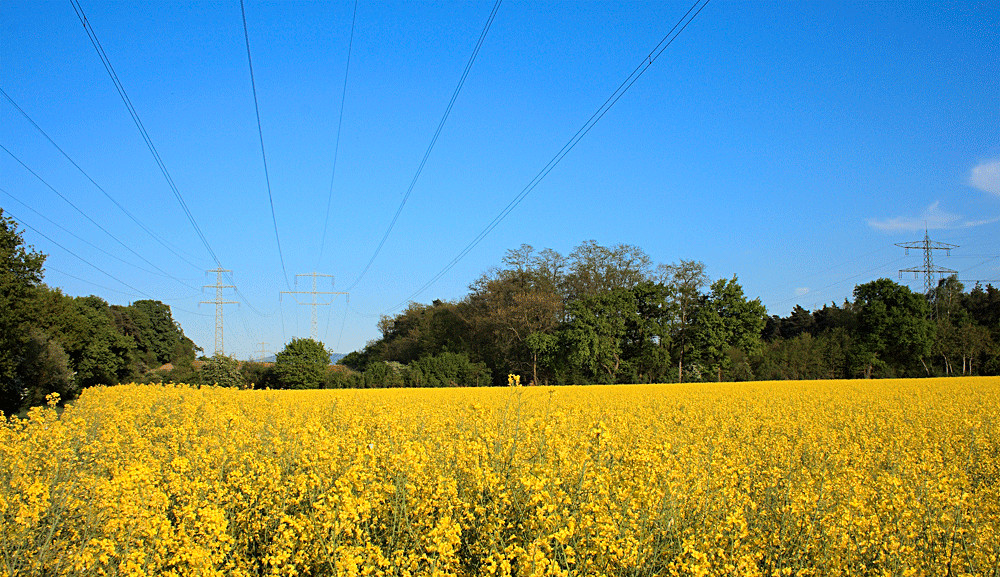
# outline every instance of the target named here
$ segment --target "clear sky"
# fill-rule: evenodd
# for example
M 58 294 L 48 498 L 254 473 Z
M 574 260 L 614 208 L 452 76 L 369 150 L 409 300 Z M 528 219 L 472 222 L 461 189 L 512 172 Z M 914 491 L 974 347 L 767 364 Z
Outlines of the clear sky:
M 246 17 L 271 192 L 267 185 L 239 2 L 81 2 L 81 7 L 193 219 L 240 292 L 226 291 L 225 326 L 225 352 L 243 359 L 278 350 L 294 336 L 310 336 L 310 309 L 279 291 L 311 289 L 311 279 L 294 275 L 320 272 L 318 291 L 350 291 L 350 296 L 320 297 L 319 338 L 338 352 L 349 352 L 378 337 L 377 320 L 411 298 L 420 302 L 461 299 L 475 279 L 523 243 L 568 253 L 584 240 L 638 245 L 658 264 L 701 259 L 712 279 L 737 275 L 748 296 L 762 299 L 770 314 L 787 315 L 796 303 L 810 309 L 849 298 L 855 285 L 923 265 L 922 254 L 893 246 L 925 237 L 961 246 L 949 255 L 937 250 L 934 264 L 957 270 L 962 280 L 1000 279 L 1000 5 L 996 2 L 744 2 L 712 0 L 573 149 L 489 235 L 428 289 L 413 295 L 456 257 L 535 177 L 680 20 L 691 4 L 676 2 L 503 2 L 438 139 L 382 250 L 361 277 L 409 188 L 494 6 L 492 2 L 358 2 L 351 50 L 353 2 L 246 2 Z M 169 304 L 185 332 L 210 355 L 214 348 L 214 304 L 213 260 L 151 155 L 70 2 L 0 1 L 0 89 L 0 188 L 0 207 L 26 225 L 25 240 L 49 255 L 45 281 L 71 295 L 95 294 L 116 305 L 151 297 Z M 100 188 L 95 186 L 14 107 L 12 99 Z M 924 280 L 908 275 L 902 281 L 920 292 Z

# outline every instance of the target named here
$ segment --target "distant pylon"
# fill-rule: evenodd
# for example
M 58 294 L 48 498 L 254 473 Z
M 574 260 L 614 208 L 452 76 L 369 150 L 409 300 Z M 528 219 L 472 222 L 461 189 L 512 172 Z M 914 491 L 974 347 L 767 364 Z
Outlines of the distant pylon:
M 322 274 L 314 272 L 307 274 L 296 274 L 296 286 L 298 282 L 298 278 L 307 276 L 312 277 L 312 291 L 281 291 L 281 294 L 290 294 L 294 295 L 303 294 L 307 294 L 312 295 L 311 302 L 298 304 L 312 306 L 311 319 L 311 338 L 318 342 L 318 323 L 317 306 L 329 306 L 331 302 L 317 302 L 317 295 L 336 295 L 341 294 L 346 295 L 350 294 L 346 292 L 322 291 L 317 291 L 317 277 L 328 277 L 332 279 L 334 275 Z M 331 279 L 331 287 L 333 282 Z
M 262 362 L 265 360 L 267 353 L 265 346 L 269 344 L 270 343 L 264 342 L 259 342 L 260 347 L 260 352 L 259 361 Z
M 207 271 L 217 273 L 217 281 L 215 285 L 204 285 L 203 288 L 216 288 L 216 297 L 214 301 L 201 301 L 200 304 L 216 304 L 216 310 L 215 350 L 214 355 L 224 355 L 223 330 L 223 305 L 228 304 L 239 304 L 235 301 L 224 301 L 222 290 L 228 288 L 235 288 L 233 285 L 222 285 L 222 275 L 232 271 L 219 268 Z
M 949 257 L 951 248 L 958 248 L 958 245 L 931 241 L 926 227 L 924 240 L 904 243 L 896 243 L 896 246 L 906 249 L 906 255 L 910 249 L 922 249 L 924 254 L 924 266 L 907 268 L 899 271 L 901 278 L 903 273 L 914 273 L 915 277 L 922 272 L 924 276 L 925 293 L 929 298 L 936 285 L 935 275 L 948 274 L 957 274 L 957 271 L 942 267 L 935 266 L 933 262 L 933 250 L 945 250 Z

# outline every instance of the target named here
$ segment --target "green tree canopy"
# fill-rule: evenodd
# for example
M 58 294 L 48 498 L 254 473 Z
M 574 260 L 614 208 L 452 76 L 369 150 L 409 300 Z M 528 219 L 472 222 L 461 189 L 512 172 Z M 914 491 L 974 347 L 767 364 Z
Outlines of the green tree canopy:
M 759 299 L 747 300 L 735 274 L 731 280 L 719 279 L 711 285 L 710 293 L 704 297 L 695 315 L 695 331 L 694 340 L 697 354 L 704 363 L 715 370 L 718 379 L 721 380 L 723 371 L 732 368 L 734 357 L 733 352 L 738 352 L 741 359 L 756 354 L 762 345 L 761 333 L 766 323 L 766 310 Z
M 612 383 L 617 382 L 618 373 L 623 369 L 623 347 L 629 325 L 638 315 L 637 303 L 632 292 L 623 288 L 617 288 L 612 290 L 579 299 L 571 303 L 567 312 L 571 319 L 563 335 L 568 345 L 569 361 L 574 365 L 583 368 L 600 381 Z
M 445 352 L 437 355 L 426 356 L 410 364 L 406 373 L 407 385 L 417 387 L 481 386 L 491 384 L 491 374 L 485 363 L 473 363 L 466 354 Z
M 323 344 L 310 338 L 293 338 L 281 352 L 277 353 L 274 367 L 277 378 L 282 388 L 295 389 L 321 388 L 325 378 L 325 373 L 329 364 L 330 355 Z
M 40 284 L 43 276 L 43 267 L 46 255 L 26 246 L 14 220 L 5 216 L 0 207 L 0 412 L 13 413 L 19 409 L 26 396 L 25 383 L 18 378 L 19 368 L 28 352 L 26 348 L 30 339 L 23 325 L 29 320 L 29 301 L 33 288 Z
M 694 314 L 700 302 L 702 288 L 709 282 L 703 262 L 691 260 L 680 260 L 679 263 L 659 266 L 657 270 L 660 281 L 667 289 L 670 303 L 668 323 L 672 349 L 678 365 L 678 381 L 684 381 L 684 361 L 693 351 L 692 339 Z
M 200 378 L 203 385 L 214 385 L 233 388 L 243 388 L 245 384 L 239 361 L 232 357 L 221 354 L 215 354 L 204 365 L 201 370 Z
M 864 376 L 871 377 L 876 368 L 897 376 L 929 373 L 925 360 L 931 353 L 935 337 L 935 325 L 930 319 L 930 308 L 925 296 L 913 292 L 907 287 L 885 278 L 856 286 L 854 293 L 857 310 L 858 334 L 856 360 Z

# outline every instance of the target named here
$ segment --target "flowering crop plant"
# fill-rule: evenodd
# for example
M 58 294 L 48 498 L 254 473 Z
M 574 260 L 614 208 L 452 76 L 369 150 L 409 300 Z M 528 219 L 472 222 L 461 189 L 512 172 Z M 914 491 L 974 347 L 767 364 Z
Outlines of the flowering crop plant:
M 394 576 L 691 575 L 998 575 L 1000 571 L 1000 378 L 955 378 L 945 379 L 469 389 L 262 391 L 166 385 L 127 385 L 91 388 L 60 414 L 54 406 L 33 409 L 26 418 L 0 418 L 0 575 L 234 575 L 390 575 Z

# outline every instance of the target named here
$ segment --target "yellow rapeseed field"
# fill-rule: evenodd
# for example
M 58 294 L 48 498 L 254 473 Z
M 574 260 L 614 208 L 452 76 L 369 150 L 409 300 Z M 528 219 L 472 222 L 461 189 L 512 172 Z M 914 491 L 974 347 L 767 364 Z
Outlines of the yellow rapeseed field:
M 544 388 L 303 391 L 246 391 L 178 385 L 130 385 L 89 389 L 60 415 L 54 408 L 35 408 L 26 419 L 0 420 L 0 575 L 413 575 L 818 575 L 1000 575 L 1000 378 L 939 379 Z

